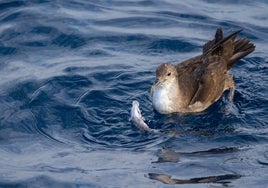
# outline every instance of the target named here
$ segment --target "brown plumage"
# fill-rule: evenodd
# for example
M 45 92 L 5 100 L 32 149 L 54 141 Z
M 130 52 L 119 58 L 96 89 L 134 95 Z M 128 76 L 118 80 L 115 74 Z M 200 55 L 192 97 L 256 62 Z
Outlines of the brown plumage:
M 233 96 L 235 87 L 232 75 L 228 72 L 237 61 L 255 50 L 255 45 L 245 38 L 236 39 L 238 33 L 242 31 L 241 29 L 226 37 L 223 36 L 222 28 L 218 28 L 215 35 L 214 39 L 207 42 L 203 47 L 203 54 L 174 65 L 168 63 L 162 64 L 156 69 L 156 82 L 152 87 L 153 107 L 160 113 L 164 113 L 164 114 L 176 112 L 188 113 L 189 112 L 199 112 L 204 110 L 220 98 L 222 94 L 225 90 L 231 89 L 231 96 Z

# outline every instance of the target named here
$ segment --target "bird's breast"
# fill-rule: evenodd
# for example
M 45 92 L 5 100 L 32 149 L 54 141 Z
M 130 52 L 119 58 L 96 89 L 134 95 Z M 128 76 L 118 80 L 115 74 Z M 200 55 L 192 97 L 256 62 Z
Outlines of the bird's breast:
M 155 110 L 159 112 L 160 113 L 165 114 L 173 112 L 172 102 L 169 96 L 169 91 L 166 89 L 162 87 L 157 87 L 153 93 L 152 98 L 153 105 Z

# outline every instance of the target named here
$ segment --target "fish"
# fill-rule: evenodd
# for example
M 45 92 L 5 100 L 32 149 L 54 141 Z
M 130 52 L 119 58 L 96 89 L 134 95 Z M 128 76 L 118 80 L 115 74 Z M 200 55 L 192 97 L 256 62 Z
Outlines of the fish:
M 132 103 L 132 107 L 130 112 L 130 116 L 129 120 L 132 121 L 132 122 L 139 130 L 144 131 L 155 133 L 158 133 L 159 131 L 160 130 L 152 129 L 145 123 L 145 120 L 141 113 L 140 109 L 139 108 L 139 102 L 136 100 L 135 99 Z

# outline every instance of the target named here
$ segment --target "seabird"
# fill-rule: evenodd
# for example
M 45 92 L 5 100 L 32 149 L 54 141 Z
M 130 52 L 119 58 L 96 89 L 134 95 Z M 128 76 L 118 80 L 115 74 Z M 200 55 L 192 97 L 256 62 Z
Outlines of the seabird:
M 230 96 L 232 100 L 234 95 L 235 85 L 232 74 L 229 73 L 229 71 L 237 61 L 255 50 L 255 45 L 246 38 L 236 39 L 237 35 L 243 30 L 241 29 L 233 33 L 226 37 L 223 36 L 223 32 L 221 28 L 217 28 L 214 39 L 207 42 L 203 47 L 203 52 L 202 54 L 184 61 L 176 65 L 168 63 L 161 64 L 156 71 L 156 81 L 151 89 L 153 106 L 155 110 L 162 114 L 167 114 L 176 112 L 183 113 L 189 113 L 200 112 L 206 109 L 219 99 L 222 95 L 224 91 L 229 90 L 231 91 Z

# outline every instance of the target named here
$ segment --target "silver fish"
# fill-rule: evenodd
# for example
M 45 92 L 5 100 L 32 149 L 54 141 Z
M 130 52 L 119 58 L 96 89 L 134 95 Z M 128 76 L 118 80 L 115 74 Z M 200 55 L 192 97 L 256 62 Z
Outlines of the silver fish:
M 154 132 L 155 133 L 159 132 L 158 130 L 152 129 L 144 122 L 146 120 L 142 117 L 141 112 L 139 108 L 139 102 L 135 100 L 132 102 L 132 106 L 130 114 L 131 116 L 129 120 L 133 122 L 134 125 L 142 131 Z

